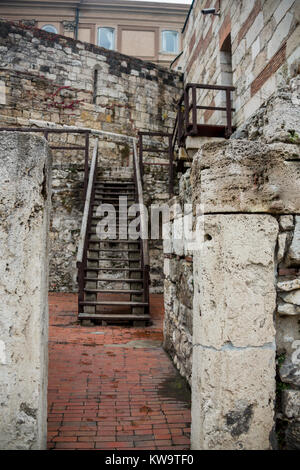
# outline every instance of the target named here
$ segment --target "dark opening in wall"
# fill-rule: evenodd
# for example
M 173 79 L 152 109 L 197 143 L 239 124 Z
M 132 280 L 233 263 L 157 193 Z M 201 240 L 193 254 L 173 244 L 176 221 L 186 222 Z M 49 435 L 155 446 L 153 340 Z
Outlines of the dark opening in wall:
M 98 69 L 95 69 L 94 72 L 93 90 L 93 104 L 96 104 L 98 89 Z
M 220 57 L 221 79 L 221 84 L 224 85 L 232 85 L 233 81 L 232 74 L 232 53 L 231 34 L 229 33 L 222 45 L 220 51 Z

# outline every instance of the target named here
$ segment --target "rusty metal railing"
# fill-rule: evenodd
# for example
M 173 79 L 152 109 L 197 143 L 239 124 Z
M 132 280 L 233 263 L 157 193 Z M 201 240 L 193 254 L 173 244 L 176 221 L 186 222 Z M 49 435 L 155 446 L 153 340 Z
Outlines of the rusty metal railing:
M 84 179 L 83 198 L 85 199 L 87 187 L 89 170 L 89 142 L 90 130 L 81 129 L 49 128 L 32 128 L 4 127 L 0 127 L 0 131 L 20 132 L 41 133 L 48 141 L 49 137 L 49 134 L 83 134 L 85 137 L 85 145 L 81 146 L 77 145 L 69 145 L 71 146 L 63 145 L 48 145 L 53 150 L 71 150 L 84 151 Z
M 149 254 L 148 231 L 148 223 L 147 218 L 145 213 L 145 209 L 143 195 L 142 169 L 141 160 L 138 156 L 137 148 L 135 139 L 133 142 L 133 164 L 134 170 L 135 192 L 135 201 L 139 206 L 140 210 L 140 214 L 141 242 L 141 267 L 143 275 L 144 297 L 144 302 L 148 304 L 148 312 L 149 310 L 149 300 L 150 272 L 150 259 Z
M 84 312 L 82 303 L 84 300 L 84 284 L 85 272 L 87 265 L 88 239 L 88 232 L 90 225 L 92 216 L 94 196 L 95 194 L 95 184 L 97 172 L 98 150 L 98 139 L 97 139 L 94 147 L 93 154 L 86 193 L 84 210 L 77 254 L 77 264 L 78 273 L 77 277 L 78 283 L 78 313 Z
M 177 105 L 177 116 L 172 136 L 172 144 L 173 150 L 177 141 L 179 147 L 184 146 L 186 137 L 191 136 L 202 136 L 213 137 L 213 136 L 229 138 L 234 130 L 232 123 L 232 114 L 235 110 L 232 106 L 231 94 L 236 88 L 232 86 L 220 85 L 209 85 L 193 83 L 188 83 L 185 87 L 184 92 Z M 226 98 L 226 106 L 219 106 L 199 104 L 197 103 L 201 102 L 201 98 L 197 97 L 197 90 L 217 91 L 224 91 Z M 217 111 L 221 111 L 226 112 L 226 125 L 208 124 L 209 123 L 200 124 L 198 118 L 198 110 Z
M 139 165 L 141 176 L 143 179 L 144 171 L 144 165 L 154 165 L 169 166 L 169 189 L 168 187 L 170 198 L 174 193 L 174 150 L 172 144 L 172 134 L 160 132 L 138 132 L 139 140 Z M 162 137 L 168 139 L 168 146 L 166 149 L 158 148 L 144 147 L 144 137 Z M 167 162 L 144 162 L 144 152 L 153 153 L 167 153 L 169 158 Z

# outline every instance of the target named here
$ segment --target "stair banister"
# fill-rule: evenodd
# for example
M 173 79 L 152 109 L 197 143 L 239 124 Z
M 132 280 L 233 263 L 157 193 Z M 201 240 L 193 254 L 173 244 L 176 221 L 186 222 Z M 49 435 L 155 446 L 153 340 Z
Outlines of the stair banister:
M 97 167 L 98 149 L 98 139 L 96 139 L 93 154 L 86 193 L 84 210 L 79 241 L 77 256 L 78 281 L 79 291 L 78 301 L 79 307 L 79 311 L 81 307 L 79 303 L 83 300 L 84 294 L 84 271 L 86 262 L 87 252 L 87 246 L 88 236 L 87 231 L 92 210 L 92 201 L 94 189 L 94 185 Z
M 145 301 L 149 303 L 149 286 L 150 282 L 149 280 L 150 262 L 149 257 L 148 234 L 148 228 L 143 197 L 143 190 L 142 179 L 137 149 L 135 140 L 133 140 L 133 157 L 134 161 L 135 175 L 137 191 L 137 196 L 138 202 L 140 206 L 141 228 L 142 256 L 142 265 L 144 273 L 144 279 Z

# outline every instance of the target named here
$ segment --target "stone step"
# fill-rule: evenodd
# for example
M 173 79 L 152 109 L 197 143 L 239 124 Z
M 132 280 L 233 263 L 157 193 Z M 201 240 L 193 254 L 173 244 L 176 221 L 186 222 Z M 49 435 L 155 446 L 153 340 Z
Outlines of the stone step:
M 89 242 L 94 243 L 116 243 L 120 244 L 122 243 L 129 244 L 140 244 L 140 239 L 135 241 L 133 240 L 101 240 L 98 238 L 95 240 L 91 240 L 90 238 Z M 90 233 L 90 235 L 95 235 L 95 233 Z
M 113 293 L 122 294 L 138 294 L 142 295 L 144 292 L 144 290 L 139 290 L 121 289 L 93 289 L 85 288 L 84 291 L 90 293 L 100 293 L 115 294 Z
M 102 251 L 104 252 L 121 253 L 140 253 L 140 250 L 134 250 L 126 249 L 122 250 L 116 249 L 98 249 L 94 248 L 90 249 L 88 247 L 88 251 L 93 252 L 98 252 Z M 109 259 L 113 259 L 115 258 L 111 258 Z
M 107 216 L 100 216 L 92 215 L 91 221 L 96 220 L 101 220 L 105 217 Z M 135 216 L 129 216 L 128 214 L 127 219 L 134 219 L 137 217 Z M 123 220 L 121 219 L 127 220 L 125 219 L 127 218 L 118 216 L 118 220 Z M 116 211 L 116 215 L 120 214 L 119 213 L 119 211 Z
M 96 262 L 104 261 L 129 262 L 139 262 L 140 260 L 140 258 L 125 259 L 123 258 L 97 258 L 87 257 L 87 260 L 90 261 L 98 261 Z
M 109 189 L 109 191 L 97 189 L 96 188 L 95 193 L 99 195 L 110 196 L 114 196 L 116 195 L 121 196 L 125 196 L 132 195 L 134 194 L 134 190 L 129 190 L 125 193 L 119 193 L 119 191 L 123 191 L 123 189 L 116 189 L 115 191 L 111 192 Z
M 98 282 L 119 282 L 138 283 L 142 283 L 144 282 L 143 279 L 139 279 L 121 278 L 100 278 L 102 279 L 97 278 L 85 277 L 84 279 L 85 281 Z
M 115 201 L 111 201 L 107 200 L 103 201 L 102 199 L 95 198 L 94 201 L 97 201 L 91 204 L 93 208 L 94 207 L 99 206 L 101 202 L 110 203 Z M 127 201 L 127 207 L 129 207 L 135 203 L 134 199 L 133 201 Z M 116 205 L 112 204 L 113 206 L 117 207 L 118 205 L 117 201 L 116 200 Z M 115 211 L 118 212 L 120 211 Z
M 99 313 L 95 314 L 87 313 L 79 313 L 78 317 L 80 321 L 81 320 L 93 320 L 114 321 L 143 321 L 145 322 L 150 321 L 150 315 L 144 314 L 105 314 Z
M 102 267 L 104 268 L 97 267 L 99 268 L 93 267 L 87 267 L 86 266 L 85 271 L 122 271 L 139 272 L 143 272 L 143 269 L 139 268 L 109 268 L 111 267 L 106 268 Z
M 101 305 L 106 306 L 121 306 L 140 307 L 147 307 L 149 303 L 144 302 L 126 301 L 113 301 L 109 300 L 105 301 L 85 301 L 87 300 L 79 302 L 80 305 L 91 306 Z

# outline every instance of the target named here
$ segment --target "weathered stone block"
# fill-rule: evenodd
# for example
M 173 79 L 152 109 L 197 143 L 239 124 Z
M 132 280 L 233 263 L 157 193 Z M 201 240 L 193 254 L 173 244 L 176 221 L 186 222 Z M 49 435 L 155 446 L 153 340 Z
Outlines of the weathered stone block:
M 178 278 L 178 272 L 177 268 L 178 262 L 177 258 L 165 258 L 164 261 L 164 273 L 165 277 L 169 279 L 173 282 L 176 283 Z
M 282 410 L 284 414 L 287 418 L 300 418 L 300 390 L 283 390 L 282 395 Z
M 297 422 L 289 423 L 288 427 L 286 431 L 286 436 L 287 450 L 300 450 L 300 423 L 298 420 Z
M 300 166 L 296 161 L 299 157 L 299 150 L 296 146 L 278 144 L 266 145 L 260 142 L 251 142 L 244 140 L 233 140 L 220 143 L 204 144 L 194 159 L 191 176 L 191 181 L 193 188 L 193 204 L 203 204 L 205 212 L 265 212 L 274 213 L 281 212 L 298 213 L 300 205 Z M 298 245 L 295 241 L 293 256 L 298 257 Z
M 284 301 L 284 302 L 298 306 L 300 306 L 300 289 L 298 290 L 294 290 L 290 292 L 286 293 L 281 293 L 280 296 Z
M 280 263 L 281 263 L 284 258 L 286 252 L 287 240 L 287 233 L 280 233 L 278 236 L 278 245 L 277 262 Z
M 292 215 L 284 215 L 286 216 L 281 216 L 279 220 L 280 220 L 280 228 L 285 231 L 289 230 L 293 230 L 294 226 L 294 219 Z
M 300 369 L 298 361 L 297 363 L 289 357 L 284 361 L 284 362 L 279 371 L 282 382 L 288 383 L 299 387 L 300 385 Z
M 193 262 L 194 270 L 194 343 L 217 348 L 225 344 L 231 344 L 237 347 L 262 346 L 266 344 L 273 343 L 275 334 L 273 322 L 273 314 L 276 304 L 276 293 L 274 283 L 274 252 L 277 238 L 278 226 L 276 219 L 268 215 L 231 215 L 206 215 L 204 224 L 205 242 L 194 254 Z
M 300 278 L 295 279 L 286 281 L 281 281 L 277 283 L 277 287 L 279 291 L 289 292 L 295 290 L 300 289 Z
M 297 348 L 297 342 L 300 341 L 300 334 L 299 323 L 300 317 L 297 315 L 283 315 L 276 315 L 276 345 L 278 354 L 285 354 L 290 357 L 294 354 L 295 350 L 295 345 Z
M 300 216 L 296 216 L 295 221 L 296 221 L 295 225 L 295 229 L 292 242 L 288 253 L 288 262 L 292 265 L 300 265 Z
M 179 262 L 177 267 L 178 271 L 177 293 L 177 297 L 182 304 L 192 309 L 193 301 L 193 295 L 194 291 L 193 286 L 193 267 L 192 263 L 183 260 Z
M 211 450 L 243 450 L 265 450 L 270 448 L 269 436 L 274 425 L 274 418 L 273 401 L 275 397 L 275 350 L 271 348 L 236 348 L 228 346 L 218 350 L 212 348 L 195 345 L 193 349 L 192 414 L 193 418 L 192 422 L 191 443 L 192 449 Z
M 296 315 L 300 314 L 300 307 L 291 303 L 287 303 L 285 302 L 279 301 L 277 307 L 277 312 L 281 315 Z
M 51 159 L 46 139 L 27 133 L 2 132 L 0 143 L 0 199 L 1 203 L 0 216 L 1 221 L 0 230 L 0 340 L 1 344 L 0 365 L 0 398 L 1 408 L 0 431 L 0 449 L 46 449 L 47 423 L 47 397 L 48 285 L 48 239 L 51 192 Z

